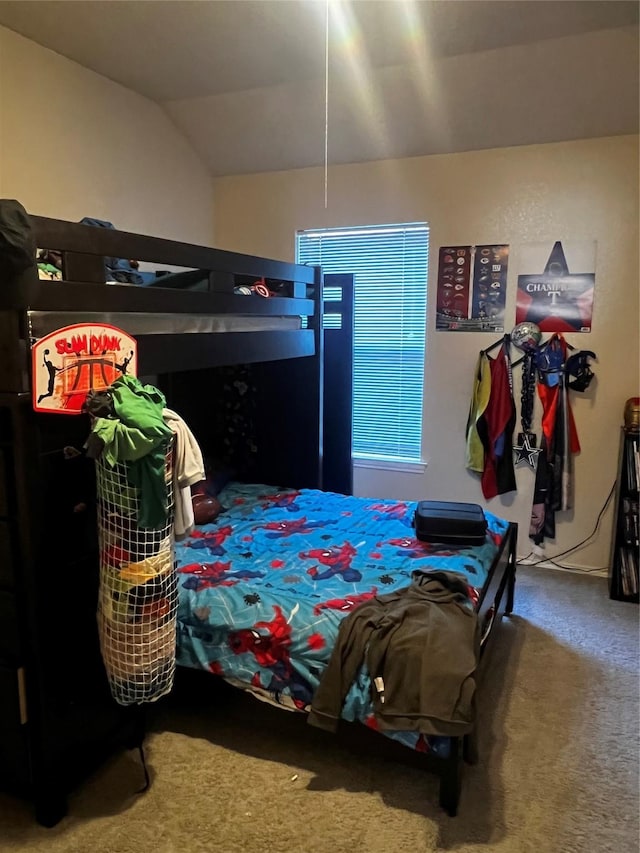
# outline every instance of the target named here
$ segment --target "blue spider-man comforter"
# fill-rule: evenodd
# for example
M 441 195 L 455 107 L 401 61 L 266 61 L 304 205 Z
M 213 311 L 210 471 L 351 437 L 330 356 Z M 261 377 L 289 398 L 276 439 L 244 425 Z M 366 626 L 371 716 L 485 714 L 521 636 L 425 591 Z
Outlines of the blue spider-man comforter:
M 467 577 L 471 596 L 482 587 L 508 523 L 488 513 L 488 534 L 484 546 L 455 549 L 416 541 L 412 525 L 415 504 L 350 497 L 313 490 L 279 491 L 267 486 L 231 484 L 218 497 L 226 509 L 213 524 L 198 528 L 187 540 L 177 543 L 179 590 L 178 633 L 178 665 L 203 668 L 288 707 L 307 710 L 331 653 L 342 617 L 362 601 L 376 594 L 409 585 L 412 570 L 427 568 L 459 572 Z M 343 710 L 344 719 L 361 721 L 375 728 L 367 673 L 362 670 L 349 692 Z M 415 749 L 446 754 L 450 740 L 403 732 L 390 735 Z

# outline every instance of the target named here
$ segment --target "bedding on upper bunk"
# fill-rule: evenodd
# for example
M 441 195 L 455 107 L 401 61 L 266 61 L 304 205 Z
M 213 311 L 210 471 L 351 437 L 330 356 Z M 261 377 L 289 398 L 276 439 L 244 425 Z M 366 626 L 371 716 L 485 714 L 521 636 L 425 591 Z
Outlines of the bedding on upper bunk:
M 476 601 L 509 523 L 487 512 L 488 530 L 484 545 L 459 549 L 417 541 L 412 526 L 415 502 L 381 501 L 309 490 L 276 490 L 269 486 L 232 483 L 217 496 L 225 509 L 214 524 L 199 528 L 186 540 L 177 544 L 179 600 L 177 661 L 180 665 L 208 670 L 264 699 L 294 710 L 308 710 L 330 657 L 342 618 L 360 603 L 376 595 L 407 587 L 415 570 L 456 572 L 464 578 L 472 601 Z M 376 727 L 368 674 L 361 666 L 344 702 L 342 718 Z M 413 748 L 442 755 L 448 753 L 450 739 L 416 732 L 383 732 Z

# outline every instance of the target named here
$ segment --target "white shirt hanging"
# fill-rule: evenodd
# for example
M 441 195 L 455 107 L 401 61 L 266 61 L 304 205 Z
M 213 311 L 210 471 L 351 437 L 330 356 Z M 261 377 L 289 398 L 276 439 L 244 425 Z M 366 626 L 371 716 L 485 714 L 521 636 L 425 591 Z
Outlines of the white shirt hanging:
M 184 538 L 194 529 L 194 518 L 190 487 L 206 478 L 202 452 L 193 434 L 183 419 L 174 411 L 170 409 L 163 409 L 163 416 L 165 423 L 169 426 L 176 436 L 175 456 L 173 470 L 175 502 L 175 517 L 174 521 L 175 535 L 177 539 Z

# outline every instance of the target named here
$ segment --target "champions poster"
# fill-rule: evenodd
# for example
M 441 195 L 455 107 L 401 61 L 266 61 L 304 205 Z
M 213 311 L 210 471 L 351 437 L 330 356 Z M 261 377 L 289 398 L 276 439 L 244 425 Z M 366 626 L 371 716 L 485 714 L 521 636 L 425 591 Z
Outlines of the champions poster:
M 504 332 L 509 245 L 490 245 L 444 247 L 440 249 L 437 291 L 436 330 Z
M 137 376 L 137 342 L 125 332 L 113 326 L 101 324 L 78 324 L 59 329 L 38 340 L 32 347 L 32 382 L 33 408 L 40 412 L 54 412 L 60 414 L 79 414 L 90 389 L 95 391 L 107 388 L 122 374 Z
M 518 283 L 515 324 L 527 321 L 537 324 L 543 332 L 590 332 L 592 323 L 595 271 L 596 241 L 549 241 L 548 243 L 523 245 L 519 252 L 519 268 L 526 273 L 518 276 Z

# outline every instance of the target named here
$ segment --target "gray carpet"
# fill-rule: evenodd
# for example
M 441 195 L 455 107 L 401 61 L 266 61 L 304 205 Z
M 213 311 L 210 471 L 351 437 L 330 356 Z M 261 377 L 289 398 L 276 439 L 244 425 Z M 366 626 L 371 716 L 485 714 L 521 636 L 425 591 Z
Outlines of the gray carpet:
M 449 850 L 461 853 L 579 853 L 631 853 L 638 850 L 638 607 L 609 601 L 604 579 L 523 567 L 519 572 L 515 617 L 504 621 L 481 697 L 480 764 L 466 769 L 459 817 L 450 819 L 437 808 L 437 779 L 418 768 L 382 759 L 376 746 L 382 738 L 361 728 L 365 741 L 351 731 L 337 739 L 306 726 L 302 717 L 272 709 L 237 691 L 211 689 L 212 677 L 198 680 L 199 701 L 178 699 L 157 711 L 147 746 L 153 781 L 150 792 L 138 798 L 131 794 L 142 782 L 136 754 L 118 755 L 70 799 L 71 815 L 51 831 L 33 824 L 28 805 L 0 795 L 0 850 L 94 853 L 198 853 L 202 851 L 269 853 L 386 853 Z

